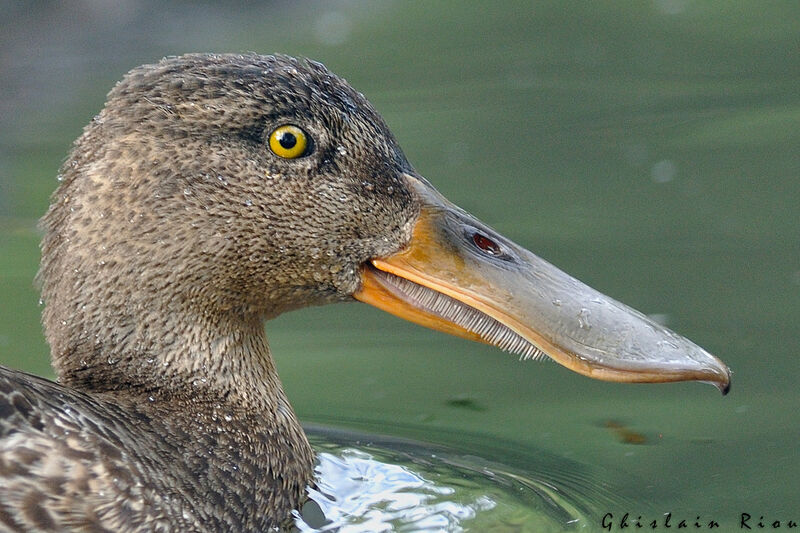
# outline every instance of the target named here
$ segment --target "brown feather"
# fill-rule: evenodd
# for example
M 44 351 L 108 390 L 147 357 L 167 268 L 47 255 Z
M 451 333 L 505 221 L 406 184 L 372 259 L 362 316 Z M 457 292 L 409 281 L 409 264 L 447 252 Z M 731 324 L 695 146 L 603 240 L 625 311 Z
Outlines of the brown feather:
M 314 456 L 285 396 L 269 351 L 261 321 L 293 308 L 350 299 L 359 284 L 358 267 L 369 258 L 394 253 L 406 244 L 419 207 L 400 174 L 412 170 L 383 121 L 364 97 L 319 64 L 280 56 L 236 55 L 188 55 L 133 69 L 110 93 L 104 109 L 88 125 L 61 169 L 61 183 L 42 222 L 44 233 L 39 281 L 45 306 L 42 320 L 60 385 L 7 369 L 0 370 L 0 527 L 10 530 L 151 531 L 260 531 L 283 524 L 302 499 L 311 476 Z M 306 130 L 314 145 L 310 155 L 294 160 L 280 159 L 267 146 L 268 133 L 284 123 Z

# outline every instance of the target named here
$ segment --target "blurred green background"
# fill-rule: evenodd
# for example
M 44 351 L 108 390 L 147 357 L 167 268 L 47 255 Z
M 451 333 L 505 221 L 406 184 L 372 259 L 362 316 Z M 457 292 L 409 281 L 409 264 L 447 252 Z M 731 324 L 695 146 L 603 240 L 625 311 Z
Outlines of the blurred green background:
M 58 169 L 72 142 L 103 104 L 106 92 L 131 67 L 188 51 L 281 53 L 313 57 L 347 79 L 381 111 L 414 165 L 449 198 L 506 235 L 594 287 L 661 320 L 721 357 L 734 371 L 732 394 L 722 399 L 713 388 L 697 384 L 621 385 L 592 381 L 550 363 L 523 363 L 494 349 L 424 330 L 359 304 L 297 311 L 266 325 L 288 394 L 302 420 L 455 444 L 466 440 L 489 449 L 501 443 L 511 453 L 548 452 L 590 468 L 597 485 L 610 484 L 634 502 L 626 508 L 596 510 L 637 513 L 637 502 L 693 519 L 697 515 L 735 526 L 742 511 L 771 520 L 800 520 L 798 501 L 800 405 L 800 161 L 800 3 L 669 0 L 617 2 L 272 2 L 244 7 L 233 3 L 141 1 L 0 3 L 0 291 L 0 363 L 51 376 L 33 280 L 38 261 L 37 218 L 45 212 Z M 645 438 L 645 446 L 626 443 L 607 425 L 620 424 Z

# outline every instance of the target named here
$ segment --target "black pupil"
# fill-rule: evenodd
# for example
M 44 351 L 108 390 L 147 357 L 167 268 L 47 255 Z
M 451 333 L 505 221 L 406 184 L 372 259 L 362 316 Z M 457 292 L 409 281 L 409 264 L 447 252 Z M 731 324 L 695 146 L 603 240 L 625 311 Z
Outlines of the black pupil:
M 476 246 L 480 249 L 488 254 L 493 255 L 500 255 L 502 252 L 498 244 L 489 238 L 479 233 L 475 233 L 473 236 L 473 241 Z
M 297 137 L 292 133 L 288 132 L 284 132 L 280 134 L 279 143 L 284 149 L 290 149 L 294 147 L 297 143 Z

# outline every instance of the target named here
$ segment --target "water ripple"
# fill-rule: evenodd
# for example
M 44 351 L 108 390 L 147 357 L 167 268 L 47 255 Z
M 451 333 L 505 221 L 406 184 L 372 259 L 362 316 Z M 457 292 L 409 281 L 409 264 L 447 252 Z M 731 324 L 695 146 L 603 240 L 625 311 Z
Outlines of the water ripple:
M 308 489 L 309 501 L 295 517 L 296 530 L 302 532 L 334 532 L 351 533 L 392 531 L 415 532 L 463 532 L 470 531 L 527 532 L 570 531 L 591 528 L 598 505 L 608 503 L 608 488 L 580 472 L 584 467 L 559 459 L 560 467 L 553 469 L 552 458 L 546 459 L 549 473 L 543 476 L 436 445 L 379 437 L 365 439 L 363 433 L 346 438 L 337 429 L 330 432 L 315 430 L 309 437 L 317 453 L 316 486 Z

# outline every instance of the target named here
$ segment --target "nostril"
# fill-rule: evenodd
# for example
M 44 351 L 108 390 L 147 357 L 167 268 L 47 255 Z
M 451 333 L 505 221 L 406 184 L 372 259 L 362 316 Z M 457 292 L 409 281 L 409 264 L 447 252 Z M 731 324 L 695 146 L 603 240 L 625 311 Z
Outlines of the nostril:
M 499 256 L 503 253 L 499 245 L 487 236 L 481 234 L 476 232 L 472 237 L 473 243 L 482 251 L 490 255 L 495 256 Z

